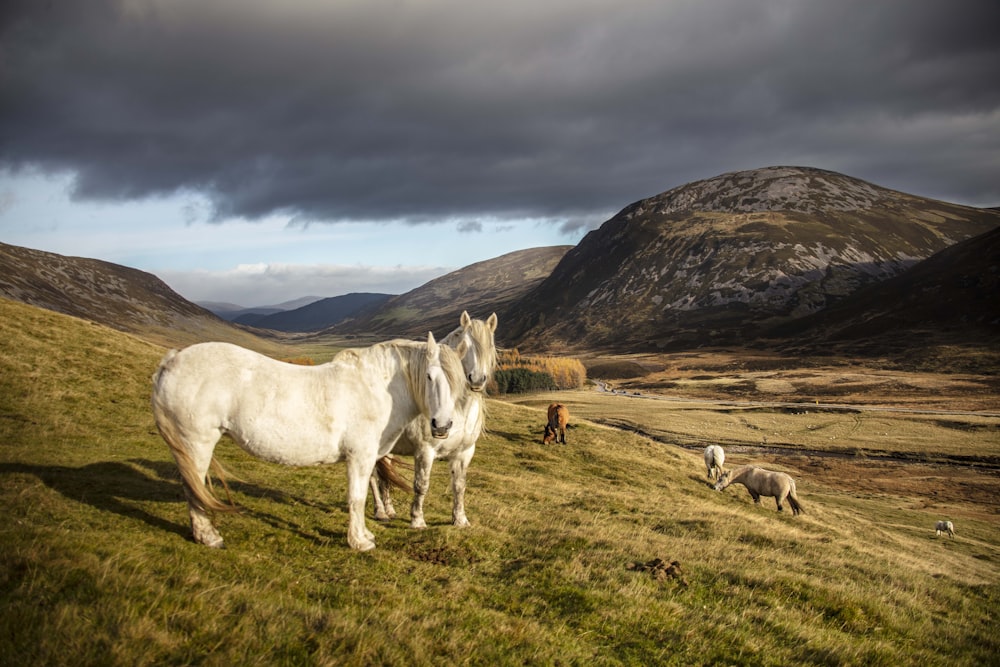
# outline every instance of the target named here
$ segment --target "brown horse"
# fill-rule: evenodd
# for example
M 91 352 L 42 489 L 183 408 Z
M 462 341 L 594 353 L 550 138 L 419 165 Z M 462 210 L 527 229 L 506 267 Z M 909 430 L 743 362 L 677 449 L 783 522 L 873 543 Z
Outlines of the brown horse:
M 549 405 L 547 414 L 548 422 L 544 429 L 543 444 L 549 444 L 550 442 L 557 441 L 566 444 L 566 428 L 568 423 L 569 415 L 568 409 L 562 404 L 553 403 Z
M 721 491 L 735 482 L 744 485 L 752 497 L 755 504 L 759 504 L 761 496 L 775 497 L 778 511 L 783 511 L 783 502 L 787 498 L 795 516 L 802 513 L 803 509 L 797 498 L 795 482 L 790 476 L 782 472 L 769 471 L 755 466 L 747 465 L 725 472 L 714 486 L 715 490 Z

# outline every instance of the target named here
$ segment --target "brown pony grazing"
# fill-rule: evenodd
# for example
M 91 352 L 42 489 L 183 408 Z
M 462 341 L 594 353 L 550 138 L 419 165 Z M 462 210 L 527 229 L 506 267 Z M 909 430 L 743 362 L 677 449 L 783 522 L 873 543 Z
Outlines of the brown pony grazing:
M 549 444 L 550 442 L 557 441 L 557 433 L 559 442 L 566 445 L 566 429 L 569 417 L 568 409 L 562 404 L 553 403 L 549 405 L 547 414 L 548 422 L 544 429 L 543 444 Z
M 746 487 L 753 499 L 755 504 L 760 504 L 760 496 L 775 497 L 778 511 L 783 511 L 783 502 L 787 498 L 792 509 L 793 515 L 798 515 L 804 511 L 796 496 L 796 488 L 794 480 L 788 475 L 782 472 L 769 471 L 755 466 L 748 465 L 725 472 L 714 486 L 715 490 L 721 491 L 734 483 L 739 483 Z

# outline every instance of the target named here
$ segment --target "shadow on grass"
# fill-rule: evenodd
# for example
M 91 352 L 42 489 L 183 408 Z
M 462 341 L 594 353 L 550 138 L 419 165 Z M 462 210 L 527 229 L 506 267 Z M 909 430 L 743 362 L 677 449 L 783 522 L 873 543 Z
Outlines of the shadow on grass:
M 161 462 L 136 460 L 129 462 L 98 462 L 79 467 L 52 465 L 37 465 L 18 463 L 0 463 L 0 475 L 23 474 L 34 476 L 47 486 L 68 499 L 87 504 L 97 509 L 140 520 L 155 528 L 185 536 L 189 533 L 187 528 L 154 515 L 135 505 L 134 502 L 184 502 L 183 490 L 179 482 L 162 478 L 169 465 Z M 150 468 L 153 474 L 140 470 L 137 466 Z
M 17 463 L 0 463 L 0 476 L 16 474 L 31 475 L 67 499 L 87 504 L 99 510 L 142 521 L 151 527 L 192 539 L 187 522 L 176 523 L 150 513 L 136 504 L 150 502 L 177 503 L 186 509 L 186 501 L 176 465 L 172 462 L 132 459 L 126 462 L 98 462 L 79 467 Z M 229 488 L 234 492 L 252 498 L 283 505 L 298 505 L 318 510 L 326 514 L 346 515 L 346 507 L 302 498 L 273 489 L 242 481 L 229 481 Z M 308 531 L 297 524 L 268 512 L 240 508 L 247 514 L 276 528 L 293 532 L 305 539 L 320 543 L 345 538 L 346 531 L 320 529 L 316 531 Z M 216 485 L 216 492 L 225 498 L 221 485 Z

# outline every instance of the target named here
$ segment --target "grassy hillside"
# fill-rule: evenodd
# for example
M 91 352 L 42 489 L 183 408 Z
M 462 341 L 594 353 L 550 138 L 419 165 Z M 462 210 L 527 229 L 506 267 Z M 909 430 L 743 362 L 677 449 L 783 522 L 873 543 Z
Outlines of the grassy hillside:
M 149 379 L 163 350 L 100 326 L 0 299 L 0 496 L 7 515 L 0 529 L 0 661 L 7 664 L 709 664 L 979 665 L 994 662 L 1000 648 L 995 632 L 1000 534 L 994 518 L 965 519 L 955 540 L 935 539 L 925 512 L 897 501 L 818 485 L 799 485 L 805 516 L 778 516 L 769 500 L 754 508 L 739 487 L 720 494 L 708 488 L 699 454 L 576 419 L 568 446 L 541 447 L 542 411 L 491 400 L 488 427 L 471 468 L 467 504 L 473 528 L 451 528 L 446 465 L 436 465 L 426 508 L 429 529 L 413 532 L 404 519 L 373 527 L 379 548 L 363 555 L 347 550 L 344 467 L 295 469 L 257 462 L 224 442 L 218 456 L 241 480 L 230 485 L 244 513 L 219 520 L 229 548 L 218 552 L 191 543 L 176 469 L 152 422 L 148 407 Z M 627 566 L 657 558 L 681 563 L 674 576 L 658 578 Z

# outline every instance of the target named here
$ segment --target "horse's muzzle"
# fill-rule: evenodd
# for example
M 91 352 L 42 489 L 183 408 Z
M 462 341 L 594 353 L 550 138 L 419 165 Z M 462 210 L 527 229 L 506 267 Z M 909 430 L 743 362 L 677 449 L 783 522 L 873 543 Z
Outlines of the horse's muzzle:
M 431 423 L 431 429 L 432 437 L 439 439 L 443 439 L 447 437 L 452 426 L 453 422 L 449 421 L 445 424 L 439 426 L 436 420 L 432 418 Z

